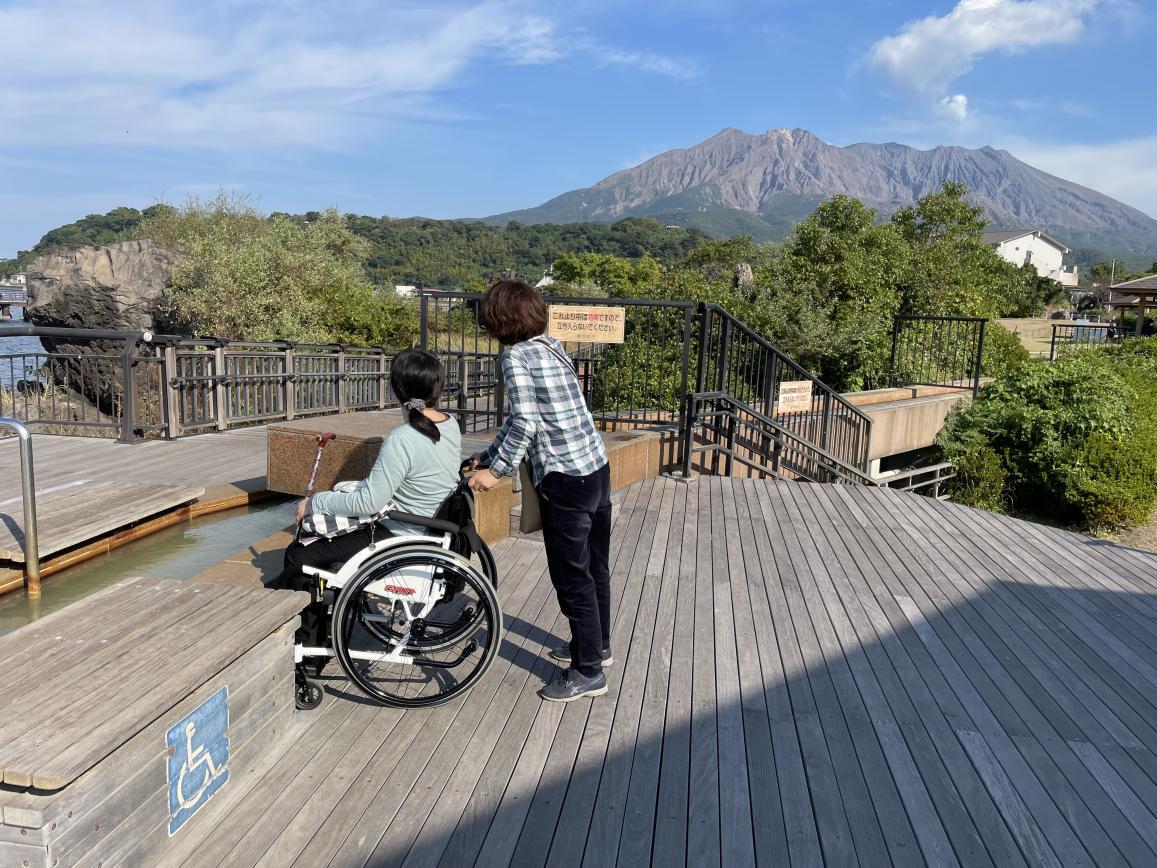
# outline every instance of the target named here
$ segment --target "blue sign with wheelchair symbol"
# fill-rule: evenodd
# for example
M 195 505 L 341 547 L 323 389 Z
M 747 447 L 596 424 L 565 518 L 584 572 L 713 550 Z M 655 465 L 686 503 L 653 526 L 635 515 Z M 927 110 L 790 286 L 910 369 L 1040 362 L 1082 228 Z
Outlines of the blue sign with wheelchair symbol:
M 169 836 L 173 835 L 229 780 L 228 689 L 224 687 L 168 731 L 166 738 L 169 749 L 167 770 L 169 811 Z

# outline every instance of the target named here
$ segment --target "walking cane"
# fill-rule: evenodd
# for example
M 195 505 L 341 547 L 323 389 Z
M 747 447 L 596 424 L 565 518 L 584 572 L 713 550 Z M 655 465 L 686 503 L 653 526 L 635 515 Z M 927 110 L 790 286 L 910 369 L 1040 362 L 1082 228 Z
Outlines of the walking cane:
M 332 440 L 337 436 L 331 432 L 321 433 L 317 438 L 317 447 L 315 458 L 307 484 L 304 497 L 309 498 L 313 492 L 315 482 L 324 448 Z M 301 527 L 299 523 L 294 539 L 296 543 L 300 536 Z

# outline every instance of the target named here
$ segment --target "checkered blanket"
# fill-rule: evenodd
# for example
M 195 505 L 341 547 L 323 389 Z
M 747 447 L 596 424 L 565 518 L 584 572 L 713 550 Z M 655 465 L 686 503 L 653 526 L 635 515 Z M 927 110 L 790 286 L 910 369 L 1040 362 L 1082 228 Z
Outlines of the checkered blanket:
M 391 501 L 378 514 L 363 516 L 338 516 L 321 513 L 312 513 L 305 516 L 301 523 L 301 537 L 319 537 L 328 539 L 343 535 L 374 523 L 383 515 L 396 508 L 395 504 Z M 336 484 L 333 490 L 348 492 L 359 486 L 358 482 L 343 481 Z

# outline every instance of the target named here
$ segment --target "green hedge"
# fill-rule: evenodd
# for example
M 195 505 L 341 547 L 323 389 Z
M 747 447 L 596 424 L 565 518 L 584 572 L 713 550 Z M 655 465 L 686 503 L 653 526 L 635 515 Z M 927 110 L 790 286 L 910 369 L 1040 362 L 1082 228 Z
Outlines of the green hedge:
M 984 508 L 1011 511 L 1095 530 L 1145 524 L 1157 503 L 1157 338 L 1067 354 L 1056 362 L 1018 362 L 997 382 L 983 389 L 977 399 L 952 414 L 939 438 L 946 457 L 956 463 L 960 474 L 953 484 L 953 496 L 959 501 Z

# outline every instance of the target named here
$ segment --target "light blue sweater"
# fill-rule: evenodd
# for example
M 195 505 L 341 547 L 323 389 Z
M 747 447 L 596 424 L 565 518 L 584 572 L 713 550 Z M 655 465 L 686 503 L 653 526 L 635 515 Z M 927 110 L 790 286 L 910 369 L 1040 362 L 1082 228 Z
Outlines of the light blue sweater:
M 364 516 L 378 513 L 393 501 L 397 510 L 425 517 L 433 517 L 442 502 L 457 484 L 461 455 L 461 436 L 457 421 L 452 417 L 436 424 L 441 436 L 437 444 L 407 423 L 394 430 L 386 437 L 369 475 L 351 493 L 322 492 L 312 495 L 309 511 L 342 516 Z M 411 525 L 382 520 L 382 527 L 395 532 L 408 532 L 421 530 Z

